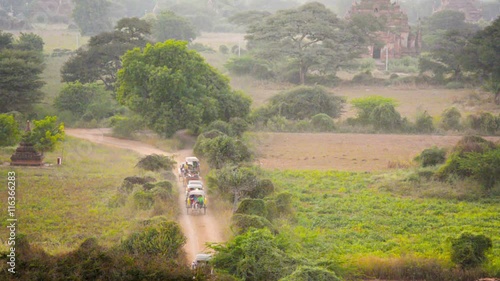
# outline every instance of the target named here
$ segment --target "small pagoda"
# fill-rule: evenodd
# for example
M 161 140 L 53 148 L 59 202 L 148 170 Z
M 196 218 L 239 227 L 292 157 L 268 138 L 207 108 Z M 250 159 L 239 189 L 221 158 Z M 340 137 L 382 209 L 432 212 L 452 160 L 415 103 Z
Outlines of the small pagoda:
M 15 152 L 11 157 L 11 161 L 10 165 L 15 166 L 43 166 L 43 160 L 44 156 L 40 153 L 36 151 L 33 144 L 28 143 L 23 140 L 18 147 Z M 25 130 L 28 134 L 31 130 L 29 121 L 27 121 L 27 125 Z

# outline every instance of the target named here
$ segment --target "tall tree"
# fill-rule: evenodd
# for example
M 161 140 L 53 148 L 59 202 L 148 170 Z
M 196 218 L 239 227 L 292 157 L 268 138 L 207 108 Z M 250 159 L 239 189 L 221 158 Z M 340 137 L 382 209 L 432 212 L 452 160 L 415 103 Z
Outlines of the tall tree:
M 451 74 L 453 79 L 457 80 L 461 80 L 464 69 L 462 59 L 464 48 L 472 35 L 468 30 L 452 30 L 447 32 L 438 38 L 432 45 L 428 46 L 429 54 L 421 58 L 421 62 L 419 67 L 421 72 L 429 70 L 439 75 Z
M 99 81 L 103 82 L 108 90 L 113 90 L 116 82 L 116 73 L 121 67 L 121 57 L 126 51 L 138 47 L 144 47 L 148 41 L 148 37 L 150 34 L 150 25 L 146 21 L 135 18 L 124 18 L 118 22 L 113 32 L 104 32 L 90 38 L 88 46 L 80 48 L 77 52 L 75 56 L 71 57 L 64 65 L 61 70 L 62 82 L 72 82 L 79 81 L 83 83 L 89 83 Z
M 74 0 L 75 4 L 75 7 L 73 11 L 73 17 L 75 21 L 80 28 L 82 35 L 94 35 L 102 32 L 111 30 L 112 25 L 109 16 L 109 11 L 110 3 L 106 0 Z
M 475 72 L 481 76 L 486 82 L 487 89 L 495 95 L 495 102 L 500 105 L 500 25 L 500 17 L 498 17 L 492 24 L 483 30 L 478 32 L 465 48 L 464 55 L 464 66 L 467 70 Z
M 40 101 L 44 95 L 40 90 L 44 83 L 41 79 L 40 76 L 44 68 L 43 57 L 40 52 L 32 51 L 26 51 L 11 49 L 0 50 L 0 113 L 14 111 L 26 112 L 30 110 L 32 105 Z
M 166 42 L 148 45 L 142 51 L 138 48 L 127 52 L 123 57 L 123 67 L 118 73 L 118 82 L 117 97 L 120 103 L 127 105 L 131 110 L 141 115 L 152 129 L 165 136 L 171 136 L 179 129 L 191 129 L 194 133 L 198 132 L 201 126 L 210 124 L 214 120 L 220 119 L 227 121 L 232 117 L 244 117 L 249 113 L 250 99 L 242 94 L 231 90 L 227 79 L 206 63 L 202 57 L 194 51 L 187 49 L 187 42 L 171 40 L 167 40 Z M 229 98 L 232 102 L 226 103 Z
M 322 4 L 313 1 L 295 9 L 282 10 L 273 15 L 266 18 L 260 23 L 250 26 L 246 37 L 249 41 L 249 45 L 258 57 L 273 61 L 289 61 L 298 68 L 300 83 L 304 85 L 306 73 L 310 70 L 316 70 L 322 72 L 336 73 L 336 71 L 341 65 L 362 53 L 366 44 L 365 38 L 340 19 Z
M 164 11 L 159 14 L 154 22 L 152 31 L 155 38 L 159 41 L 164 41 L 169 39 L 173 39 L 186 41 L 190 42 L 196 38 L 197 32 L 191 22 L 185 18 L 174 13 L 170 11 Z
M 33 33 L 25 33 L 21 32 L 19 37 L 16 42 L 16 49 L 31 51 L 35 51 L 42 52 L 43 50 L 44 42 L 42 38 L 38 35 Z

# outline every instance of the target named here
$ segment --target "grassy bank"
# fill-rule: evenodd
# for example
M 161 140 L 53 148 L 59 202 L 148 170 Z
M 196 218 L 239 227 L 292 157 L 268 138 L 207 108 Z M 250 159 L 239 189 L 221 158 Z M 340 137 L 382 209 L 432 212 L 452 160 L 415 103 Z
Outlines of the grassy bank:
M 158 214 L 158 210 L 136 210 L 130 198 L 124 206 L 113 208 L 108 206 L 110 199 L 117 194 L 117 187 L 121 185 L 125 177 L 136 175 L 145 175 L 142 171 L 134 167 L 140 156 L 130 151 L 98 145 L 85 141 L 67 137 L 66 141 L 56 152 L 46 153 L 45 162 L 55 164 L 57 157 L 63 156 L 63 166 L 54 165 L 47 167 L 20 167 L 0 166 L 0 172 L 4 188 L 0 194 L 0 201 L 4 207 L 7 200 L 6 182 L 8 171 L 15 171 L 17 180 L 16 199 L 16 216 L 18 220 L 17 234 L 26 234 L 30 243 L 40 246 L 50 253 L 59 253 L 69 251 L 80 245 L 85 238 L 94 237 L 98 239 L 100 244 L 104 246 L 110 246 L 117 243 L 131 231 L 135 229 L 139 221 Z M 6 225 L 7 214 L 6 210 L 0 213 L 1 225 L 0 238 L 3 243 L 8 236 Z M 8 161 L 13 149 L 3 148 L 0 152 L 0 162 Z M 175 214 L 166 211 L 161 213 L 172 219 Z M 161 175 L 150 174 L 159 180 Z

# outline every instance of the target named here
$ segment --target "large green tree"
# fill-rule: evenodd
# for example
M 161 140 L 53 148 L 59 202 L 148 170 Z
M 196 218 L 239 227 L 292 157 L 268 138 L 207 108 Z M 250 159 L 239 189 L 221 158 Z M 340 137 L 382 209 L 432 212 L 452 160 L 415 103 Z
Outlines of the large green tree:
M 465 69 L 471 71 L 475 72 L 483 78 L 487 89 L 495 95 L 495 102 L 500 105 L 500 24 L 500 17 L 498 17 L 492 24 L 483 30 L 476 33 L 472 40 L 470 40 L 465 48 L 463 55 Z
M 366 39 L 359 31 L 341 20 L 321 3 L 311 2 L 294 9 L 282 10 L 256 24 L 250 26 L 246 37 L 249 41 L 249 45 L 258 57 L 274 62 L 281 61 L 287 61 L 297 69 L 300 83 L 304 84 L 307 71 L 314 70 L 323 73 L 330 73 L 335 74 L 337 69 L 345 63 L 358 56 L 365 51 Z
M 61 74 L 63 82 L 72 82 L 79 81 L 83 83 L 88 83 L 100 81 L 105 84 L 107 89 L 114 89 L 117 71 L 121 68 L 121 57 L 126 51 L 138 47 L 144 47 L 148 41 L 148 37 L 150 34 L 150 24 L 143 20 L 136 18 L 125 18 L 118 21 L 113 32 L 103 32 L 90 38 L 88 46 L 80 48 L 75 56 L 71 57 L 64 65 L 61 70 Z
M 249 112 L 251 100 L 241 93 L 231 90 L 227 79 L 206 63 L 198 53 L 187 48 L 187 42 L 170 40 L 153 45 L 148 44 L 143 50 L 136 48 L 126 53 L 123 57 L 123 67 L 118 73 L 118 82 L 117 97 L 120 103 L 126 105 L 133 111 L 141 115 L 152 129 L 165 136 L 171 136 L 179 129 L 189 129 L 196 133 L 201 127 L 209 124 L 218 118 L 228 122 L 231 117 L 245 117 Z
M 106 0 L 74 0 L 75 6 L 73 13 L 73 17 L 76 23 L 80 28 L 82 35 L 94 35 L 102 32 L 111 30 L 112 26 L 109 17 L 109 12 L 110 2 Z
M 420 59 L 419 67 L 421 72 L 431 71 L 441 80 L 446 74 L 450 74 L 452 79 L 458 80 L 462 79 L 464 67 L 462 58 L 464 49 L 472 35 L 468 30 L 450 30 L 443 34 L 430 45 L 427 47 L 429 52 Z
M 36 51 L 26 51 L 11 49 L 0 50 L 0 112 L 6 112 L 15 111 L 26 112 L 30 110 L 32 105 L 40 101 L 43 97 L 43 93 L 40 89 L 45 83 L 41 80 L 40 75 L 44 68 L 43 57 L 41 53 Z

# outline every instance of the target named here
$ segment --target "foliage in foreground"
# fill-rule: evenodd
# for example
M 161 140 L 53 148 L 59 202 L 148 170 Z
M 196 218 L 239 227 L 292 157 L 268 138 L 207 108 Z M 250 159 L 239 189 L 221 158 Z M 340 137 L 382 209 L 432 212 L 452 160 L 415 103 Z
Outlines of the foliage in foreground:
M 193 275 L 189 268 L 182 265 L 183 260 L 176 255 L 183 243 L 172 244 L 173 247 L 161 247 L 153 252 L 147 250 L 159 244 L 154 243 L 160 235 L 165 235 L 160 229 L 159 235 L 152 234 L 148 227 L 144 232 L 136 232 L 120 247 L 106 248 L 98 244 L 97 238 L 88 238 L 76 249 L 66 253 L 57 255 L 50 255 L 40 248 L 29 244 L 27 238 L 23 235 L 18 235 L 16 242 L 16 271 L 15 280 L 21 280 L 25 281 L 36 280 L 130 280 L 193 280 Z M 7 271 L 7 253 L 1 253 L 0 257 L 2 261 L 0 279 L 8 281 L 13 274 Z M 182 242 L 184 238 L 180 233 L 180 236 L 174 236 L 171 238 Z M 134 237 L 142 237 L 141 243 L 134 243 Z M 161 239 L 164 245 L 171 241 Z M 174 222 L 168 222 L 172 226 L 178 228 Z M 206 280 L 202 275 L 197 280 Z
M 8 114 L 0 114 L 0 147 L 5 146 L 11 146 L 16 144 L 19 140 L 21 136 L 18 125 L 13 116 Z

